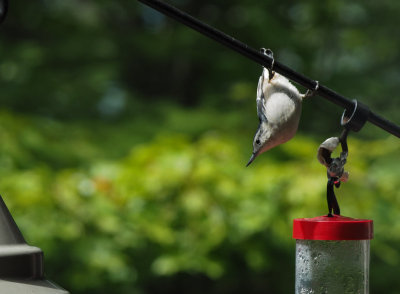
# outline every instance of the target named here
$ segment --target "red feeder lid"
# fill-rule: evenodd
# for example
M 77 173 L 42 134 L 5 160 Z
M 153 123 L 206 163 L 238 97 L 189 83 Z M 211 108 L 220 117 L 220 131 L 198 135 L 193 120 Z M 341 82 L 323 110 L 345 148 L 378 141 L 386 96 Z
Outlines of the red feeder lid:
M 357 219 L 336 215 L 332 216 L 334 217 L 322 216 L 311 218 L 306 218 L 294 219 L 293 224 L 293 239 L 318 240 L 368 240 L 373 238 L 373 220 Z

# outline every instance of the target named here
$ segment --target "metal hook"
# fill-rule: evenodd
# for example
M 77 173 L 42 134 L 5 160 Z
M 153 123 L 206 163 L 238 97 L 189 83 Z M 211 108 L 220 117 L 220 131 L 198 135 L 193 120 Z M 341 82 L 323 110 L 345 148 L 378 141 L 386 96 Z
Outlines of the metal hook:
M 8 10 L 8 0 L 0 0 L 0 22 L 1 24 L 4 20 L 7 14 Z
M 342 153 L 344 152 L 348 153 L 348 151 L 347 138 L 350 130 L 349 129 L 345 127 L 342 132 L 339 138 L 339 142 L 341 143 Z
M 339 138 L 336 139 L 340 142 L 342 150 L 339 157 L 335 158 L 330 158 L 330 162 L 327 168 L 327 175 L 328 179 L 327 188 L 328 216 L 332 216 L 332 209 L 334 214 L 340 215 L 340 210 L 339 205 L 334 192 L 334 187 L 339 188 L 341 183 L 342 182 L 346 182 L 348 178 L 348 172 L 344 170 L 344 166 L 347 162 L 348 152 L 347 138 L 349 133 L 349 128 L 344 128 Z
M 354 99 L 353 101 L 352 99 L 353 104 L 353 108 L 351 110 L 345 109 L 342 115 L 341 120 L 341 125 L 348 129 L 353 130 L 351 131 L 357 132 L 362 129 L 363 125 L 364 126 L 368 119 L 371 113 L 367 105 L 365 105 Z
M 333 214 L 340 215 L 340 210 L 339 205 L 334 192 L 334 187 L 339 188 L 341 183 L 347 181 L 349 176 L 348 172 L 343 169 L 347 161 L 348 153 L 347 137 L 350 131 L 346 126 L 341 133 L 340 137 L 333 137 L 326 140 L 321 144 L 318 150 L 318 159 L 327 169 L 327 176 L 328 180 L 327 185 L 327 194 L 328 214 L 329 218 L 333 216 Z M 342 150 L 339 157 L 333 158 L 330 156 L 339 144 L 340 143 Z

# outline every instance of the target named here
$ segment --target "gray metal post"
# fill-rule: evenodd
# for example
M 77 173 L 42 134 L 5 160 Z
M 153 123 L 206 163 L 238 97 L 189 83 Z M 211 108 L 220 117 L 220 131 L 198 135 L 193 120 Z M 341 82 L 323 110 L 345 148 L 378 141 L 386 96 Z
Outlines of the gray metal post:
M 25 240 L 10 213 L 1 196 L 0 197 L 0 293 L 15 294 L 66 294 L 70 293 L 44 278 L 44 265 L 43 252 L 40 248 L 28 245 Z

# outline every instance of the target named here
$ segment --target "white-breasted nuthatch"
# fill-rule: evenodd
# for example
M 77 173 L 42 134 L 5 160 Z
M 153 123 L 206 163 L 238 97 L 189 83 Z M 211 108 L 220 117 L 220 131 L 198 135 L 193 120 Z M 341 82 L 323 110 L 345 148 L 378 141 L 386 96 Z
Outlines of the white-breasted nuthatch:
M 250 165 L 257 156 L 266 151 L 276 146 L 288 141 L 294 136 L 297 131 L 300 118 L 303 98 L 308 96 L 312 96 L 312 92 L 308 92 L 304 95 L 300 94 L 297 88 L 285 77 L 277 73 L 273 73 L 264 67 L 263 72 L 259 79 L 257 91 L 257 113 L 259 120 L 259 125 L 253 140 L 253 152 L 249 161 L 246 166 Z

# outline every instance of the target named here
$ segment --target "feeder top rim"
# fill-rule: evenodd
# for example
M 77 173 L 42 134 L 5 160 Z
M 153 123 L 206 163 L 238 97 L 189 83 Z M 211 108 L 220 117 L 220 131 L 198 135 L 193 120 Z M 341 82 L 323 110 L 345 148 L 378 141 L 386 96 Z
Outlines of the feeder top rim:
M 337 215 L 333 215 L 332 217 L 324 216 L 320 216 L 312 218 L 304 218 L 294 219 L 293 224 L 293 239 L 314 240 L 368 240 L 373 239 L 373 221 L 365 219 L 358 219 Z
M 326 215 L 314 217 L 312 218 L 299 218 L 294 220 L 298 220 L 301 221 L 320 222 L 372 222 L 372 220 L 364 219 L 357 219 L 340 215 L 335 215 L 335 214 L 331 217 Z

